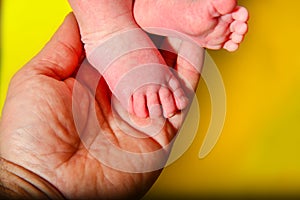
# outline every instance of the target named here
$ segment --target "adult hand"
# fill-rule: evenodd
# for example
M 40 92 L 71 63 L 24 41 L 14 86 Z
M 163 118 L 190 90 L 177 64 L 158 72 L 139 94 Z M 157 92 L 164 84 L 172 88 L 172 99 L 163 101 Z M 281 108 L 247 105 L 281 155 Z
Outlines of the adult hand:
M 99 74 L 90 66 L 82 67 L 80 74 L 76 73 L 84 57 L 83 49 L 80 39 L 80 35 L 74 15 L 70 13 L 53 37 L 40 53 L 22 68 L 12 79 L 3 111 L 0 127 L 0 137 L 1 157 L 10 162 L 6 170 L 10 171 L 10 165 L 25 169 L 33 176 L 17 174 L 31 184 L 35 185 L 34 174 L 50 183 L 47 187 L 52 185 L 66 198 L 119 198 L 139 198 L 148 190 L 157 178 L 161 170 L 154 167 L 153 170 L 132 170 L 143 165 L 137 165 L 131 160 L 126 163 L 127 170 L 117 169 L 119 160 L 105 158 L 114 158 L 114 152 L 110 152 L 110 147 L 117 147 L 127 152 L 133 152 L 140 155 L 163 149 L 168 152 L 165 148 L 175 136 L 183 121 L 184 113 L 179 113 L 169 120 L 159 119 L 153 121 L 141 120 L 134 117 L 128 118 L 117 103 L 113 103 L 108 88 L 103 79 L 99 80 Z M 184 85 L 191 85 L 190 89 L 195 90 L 199 77 L 199 72 L 193 67 L 182 59 L 178 58 L 176 70 L 183 81 Z M 167 157 L 159 157 L 148 160 L 142 156 L 139 162 L 148 164 L 155 163 L 159 158 L 163 164 Z M 160 132 L 150 137 L 141 137 L 139 136 L 151 135 L 151 131 L 158 127 Z M 110 145 L 104 144 L 97 135 L 104 135 Z M 100 82 L 95 92 L 91 89 L 94 81 Z M 138 128 L 146 124 L 151 128 Z

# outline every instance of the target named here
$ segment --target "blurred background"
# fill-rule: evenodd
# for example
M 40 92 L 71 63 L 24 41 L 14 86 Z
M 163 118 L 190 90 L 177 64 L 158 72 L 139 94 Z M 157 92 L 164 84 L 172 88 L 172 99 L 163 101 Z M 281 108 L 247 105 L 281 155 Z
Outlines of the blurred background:
M 198 154 L 208 127 L 211 113 L 209 92 L 203 80 L 201 80 L 197 94 L 201 116 L 195 140 L 184 154 L 175 162 L 167 167 L 144 199 L 153 199 L 159 197 L 173 198 L 230 197 L 238 196 L 257 197 L 275 197 L 300 196 L 300 85 L 300 62 L 299 58 L 300 34 L 300 1 L 294 0 L 283 1 L 279 0 L 242 0 L 238 2 L 250 11 L 249 32 L 238 52 L 230 53 L 222 50 L 218 51 L 208 51 L 221 72 L 226 90 L 227 100 L 227 113 L 223 131 L 217 144 L 210 154 L 203 159 L 199 159 Z M 66 0 L 53 0 L 49 1 L 31 0 L 30 2 L 21 0 L 3 0 L 1 8 L 1 67 L 0 106 L 2 110 L 8 85 L 12 75 L 40 50 L 59 26 L 70 9 Z

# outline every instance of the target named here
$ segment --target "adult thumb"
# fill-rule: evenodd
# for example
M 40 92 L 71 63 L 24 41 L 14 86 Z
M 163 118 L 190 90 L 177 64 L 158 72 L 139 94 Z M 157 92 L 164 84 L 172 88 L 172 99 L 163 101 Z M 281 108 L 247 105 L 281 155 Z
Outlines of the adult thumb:
M 55 33 L 50 40 L 40 52 L 40 53 L 33 58 L 26 66 L 36 73 L 54 77 L 58 79 L 64 79 L 72 75 L 75 70 L 78 66 L 82 58 L 83 54 L 83 46 L 80 39 L 80 34 L 77 22 L 73 13 L 67 15 L 62 24 Z

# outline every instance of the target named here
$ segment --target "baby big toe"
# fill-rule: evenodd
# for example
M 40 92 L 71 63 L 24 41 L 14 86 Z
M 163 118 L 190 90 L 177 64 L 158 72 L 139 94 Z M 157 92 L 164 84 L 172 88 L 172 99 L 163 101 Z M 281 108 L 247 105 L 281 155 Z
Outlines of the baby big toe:
M 172 92 L 168 89 L 164 87 L 162 87 L 159 92 L 160 100 L 160 101 L 162 105 L 163 110 L 163 114 L 165 118 L 169 118 L 173 116 L 174 116 L 175 112 L 176 114 L 177 109 L 175 104 L 174 99 Z
M 248 20 L 249 16 L 247 9 L 243 7 L 239 6 L 238 6 L 232 14 L 233 19 L 236 20 L 246 22 Z

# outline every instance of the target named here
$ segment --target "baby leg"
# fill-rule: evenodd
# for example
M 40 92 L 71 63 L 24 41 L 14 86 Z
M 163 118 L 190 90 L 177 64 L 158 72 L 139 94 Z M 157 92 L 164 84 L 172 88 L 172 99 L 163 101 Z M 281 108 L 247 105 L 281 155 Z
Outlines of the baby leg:
M 178 81 L 171 71 L 167 67 L 159 52 L 146 34 L 136 24 L 132 14 L 132 0 L 69 0 L 71 6 L 78 21 L 88 60 L 104 77 L 106 81 L 113 93 L 123 105 L 127 108 L 129 112 L 140 117 L 157 117 L 163 115 L 169 118 L 179 110 L 185 108 L 187 104 L 187 100 L 182 89 Z

